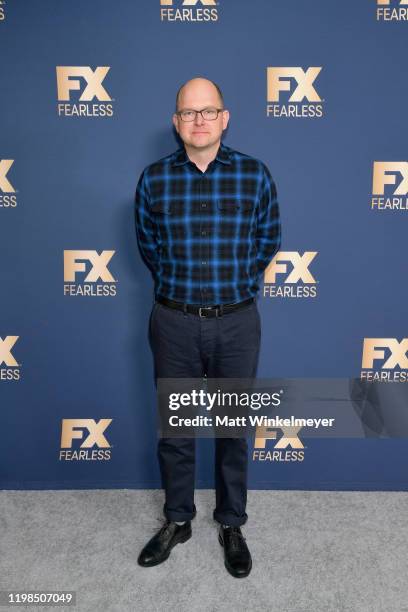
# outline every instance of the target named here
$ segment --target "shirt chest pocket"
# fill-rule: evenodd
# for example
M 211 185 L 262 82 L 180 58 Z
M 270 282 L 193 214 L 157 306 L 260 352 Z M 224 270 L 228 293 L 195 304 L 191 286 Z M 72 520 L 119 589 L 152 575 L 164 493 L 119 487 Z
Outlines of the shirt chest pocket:
M 158 201 L 160 202 L 153 203 L 151 207 L 152 216 L 156 226 L 158 233 L 162 240 L 179 239 L 185 236 L 184 203 L 179 201 Z
M 158 202 L 153 204 L 152 203 L 151 209 L 152 213 L 156 219 L 157 217 L 158 219 L 157 215 L 167 214 L 171 214 L 170 202 Z
M 221 216 L 231 215 L 233 217 L 237 216 L 247 218 L 253 216 L 255 206 L 253 200 L 249 199 L 239 198 L 219 198 L 217 204 L 218 209 L 220 212 Z
M 244 238 L 255 231 L 255 205 L 253 200 L 244 198 L 225 198 L 218 199 L 217 204 L 219 230 L 221 237 L 230 238 L 237 236 Z

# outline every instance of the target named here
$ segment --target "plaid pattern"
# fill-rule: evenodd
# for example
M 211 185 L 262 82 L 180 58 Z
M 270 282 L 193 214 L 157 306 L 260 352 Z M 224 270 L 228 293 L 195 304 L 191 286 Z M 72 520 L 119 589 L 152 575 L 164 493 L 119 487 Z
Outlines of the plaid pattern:
M 276 188 L 268 169 L 261 161 L 221 144 L 216 157 L 203 174 L 189 159 L 184 147 L 146 167 L 141 175 L 136 189 L 135 206 L 136 231 L 140 250 L 153 275 L 155 283 L 155 293 L 183 303 L 206 305 L 238 302 L 256 295 L 259 288 L 258 277 L 279 249 L 281 230 Z

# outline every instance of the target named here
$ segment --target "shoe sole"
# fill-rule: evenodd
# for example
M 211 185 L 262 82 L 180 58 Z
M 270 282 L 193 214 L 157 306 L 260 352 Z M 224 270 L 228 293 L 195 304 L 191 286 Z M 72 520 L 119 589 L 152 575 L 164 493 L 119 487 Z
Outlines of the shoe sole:
M 231 575 L 235 578 L 243 578 L 247 577 L 250 573 L 252 568 L 252 559 L 251 557 L 249 569 L 246 573 L 241 573 L 237 574 L 233 572 L 232 568 L 229 567 L 227 563 L 224 558 L 224 563 L 225 567 L 229 573 Z M 223 541 L 220 535 L 218 535 L 218 540 L 223 549 L 224 547 Z
M 158 565 L 162 563 L 169 558 L 171 551 L 177 544 L 186 542 L 192 537 L 192 533 L 190 532 L 189 534 L 185 535 L 173 542 L 173 543 L 169 548 L 168 552 L 165 557 L 163 557 L 159 560 L 148 563 L 142 564 L 138 561 L 138 564 L 142 567 L 152 567 Z

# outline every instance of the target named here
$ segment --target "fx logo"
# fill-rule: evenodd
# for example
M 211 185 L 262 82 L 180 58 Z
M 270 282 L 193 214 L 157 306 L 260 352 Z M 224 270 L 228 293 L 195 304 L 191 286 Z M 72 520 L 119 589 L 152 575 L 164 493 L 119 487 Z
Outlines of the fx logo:
M 290 446 L 297 449 L 302 449 L 305 447 L 297 435 L 301 428 L 302 427 L 293 427 L 290 426 L 281 428 L 283 435 L 275 445 L 274 449 L 284 449 Z M 266 440 L 277 440 L 277 430 L 264 426 L 258 426 L 256 430 L 256 434 L 254 448 L 257 449 L 265 449 L 266 445 Z
M 100 101 L 111 101 L 111 98 L 102 84 L 102 82 L 111 67 L 97 67 L 94 71 L 89 67 L 56 66 L 58 98 L 59 101 L 70 101 L 70 91 L 77 91 L 81 89 L 81 84 L 80 80 L 71 77 L 81 77 L 86 81 L 86 85 L 79 99 L 81 101 L 88 102 L 96 98 Z
M 14 160 L 4 159 L 0 161 L 0 190 L 5 193 L 15 193 L 15 190 L 10 182 L 6 176 L 14 162 Z
M 399 174 L 403 177 L 398 186 L 394 191 L 394 195 L 399 196 L 408 195 L 408 162 L 383 162 L 375 161 L 373 165 L 373 194 L 384 195 L 384 191 L 385 185 L 396 185 L 397 179 L 396 175 Z
M 105 437 L 104 432 L 113 419 L 101 419 L 97 422 L 93 419 L 62 419 L 61 444 L 61 448 L 72 448 L 72 443 L 73 439 L 82 439 L 84 436 L 84 430 L 88 430 L 89 434 L 79 447 L 83 448 L 90 448 L 96 444 L 99 448 L 110 448 L 110 445 Z
M 216 6 L 216 0 L 183 0 L 182 5 L 183 6 L 195 6 L 200 1 L 202 5 L 209 6 Z M 160 0 L 160 4 L 163 6 L 172 6 L 173 4 L 173 0 Z
M 293 284 L 301 281 L 306 284 L 315 284 L 316 280 L 310 272 L 308 268 L 318 252 L 306 252 L 302 255 L 298 252 L 287 252 L 279 251 L 265 270 L 264 282 L 274 284 L 276 283 L 276 274 L 287 274 L 287 262 L 290 262 L 293 268 L 283 283 L 287 284 L 288 283 Z
M 83 282 L 96 282 L 100 278 L 103 283 L 116 282 L 114 278 L 106 266 L 115 252 L 110 250 L 102 251 L 100 255 L 96 251 L 88 250 L 64 250 L 64 282 L 75 282 L 76 272 L 86 272 L 86 267 L 84 262 L 78 260 L 86 260 L 91 262 L 92 267 L 85 278 Z
M 0 337 L 0 367 L 4 362 L 6 366 L 11 367 L 15 367 L 19 365 L 13 356 L 11 352 L 12 348 L 20 336 L 6 336 L 4 340 Z
M 301 67 L 267 67 L 267 102 L 279 102 L 280 91 L 291 91 L 291 87 L 290 78 L 295 79 L 297 86 L 289 98 L 289 102 L 300 102 L 305 98 L 310 102 L 321 102 L 321 99 L 313 85 L 316 78 L 323 67 L 309 67 L 305 73 Z
M 408 346 L 408 338 L 402 339 L 400 343 L 396 338 L 364 338 L 363 348 L 362 367 L 364 369 L 374 369 L 374 360 L 385 360 L 385 348 L 389 349 L 391 354 L 380 368 L 382 369 L 393 369 L 398 366 L 402 369 L 408 369 L 408 360 L 407 356 Z

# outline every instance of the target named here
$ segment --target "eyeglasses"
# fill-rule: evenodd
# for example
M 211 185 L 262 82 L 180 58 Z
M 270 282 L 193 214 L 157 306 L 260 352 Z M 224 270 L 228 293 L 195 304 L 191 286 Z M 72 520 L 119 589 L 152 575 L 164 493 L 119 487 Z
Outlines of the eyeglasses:
M 223 111 L 224 109 L 211 108 L 207 108 L 199 111 L 187 109 L 185 110 L 175 112 L 181 119 L 183 121 L 187 122 L 191 122 L 195 120 L 199 112 L 204 120 L 212 121 L 217 119 L 219 113 Z

